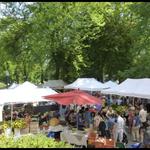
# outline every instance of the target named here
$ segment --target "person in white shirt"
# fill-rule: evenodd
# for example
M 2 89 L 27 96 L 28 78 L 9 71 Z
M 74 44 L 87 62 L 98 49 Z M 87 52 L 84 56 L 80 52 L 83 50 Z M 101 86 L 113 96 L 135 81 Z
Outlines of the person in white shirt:
M 122 101 L 119 97 L 117 100 L 117 105 L 121 105 Z
M 143 126 L 145 126 L 147 115 L 147 111 L 145 110 L 144 109 L 143 105 L 140 106 L 141 109 L 139 113 L 140 121 L 141 121 Z
M 144 109 L 143 105 L 140 106 L 141 109 L 139 113 L 140 120 L 141 122 L 140 135 L 140 141 L 143 142 L 144 135 L 144 131 L 147 125 L 146 121 L 147 115 L 147 111 L 145 110 Z
M 76 110 L 77 114 L 81 108 L 81 107 L 82 106 L 78 105 Z
M 117 117 L 118 115 L 116 124 L 115 127 L 116 125 L 115 130 L 115 140 L 117 143 L 118 136 L 119 138 L 119 142 L 122 142 L 123 138 L 124 129 L 125 125 L 125 121 L 124 120 L 121 116 L 121 113 L 119 112 L 117 112 Z

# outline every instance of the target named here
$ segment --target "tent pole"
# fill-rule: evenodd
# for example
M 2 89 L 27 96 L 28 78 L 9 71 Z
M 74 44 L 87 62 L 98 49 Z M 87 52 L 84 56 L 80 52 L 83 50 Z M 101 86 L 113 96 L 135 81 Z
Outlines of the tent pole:
M 12 132 L 12 127 L 13 115 L 13 103 L 11 103 L 11 130 Z
M 4 104 L 0 104 L 0 122 L 2 122 L 4 118 L 3 113 Z

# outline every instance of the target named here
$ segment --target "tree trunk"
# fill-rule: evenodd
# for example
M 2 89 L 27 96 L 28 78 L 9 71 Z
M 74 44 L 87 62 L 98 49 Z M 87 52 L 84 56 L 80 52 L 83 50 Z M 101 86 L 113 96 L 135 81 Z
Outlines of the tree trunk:
M 41 71 L 41 82 L 43 85 L 44 81 L 43 69 Z
M 24 81 L 27 81 L 28 79 L 27 70 L 26 69 L 26 65 L 24 65 Z
M 103 82 L 104 78 L 103 75 L 104 77 L 104 73 L 103 66 L 101 64 L 99 68 L 98 79 L 99 81 Z
M 16 82 L 19 83 L 19 72 L 17 68 L 16 68 L 14 73 L 15 79 Z
M 60 73 L 60 69 L 59 65 L 56 65 L 56 69 L 55 76 L 56 79 L 59 79 Z

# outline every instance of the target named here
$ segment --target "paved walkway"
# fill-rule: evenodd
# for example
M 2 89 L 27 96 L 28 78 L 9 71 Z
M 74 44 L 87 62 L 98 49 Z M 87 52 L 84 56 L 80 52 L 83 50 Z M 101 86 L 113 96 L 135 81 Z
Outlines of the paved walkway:
M 127 131 L 128 141 L 128 145 L 127 143 L 126 148 L 131 148 L 131 145 L 139 142 L 133 142 L 132 134 L 129 134 L 127 130 L 126 133 Z

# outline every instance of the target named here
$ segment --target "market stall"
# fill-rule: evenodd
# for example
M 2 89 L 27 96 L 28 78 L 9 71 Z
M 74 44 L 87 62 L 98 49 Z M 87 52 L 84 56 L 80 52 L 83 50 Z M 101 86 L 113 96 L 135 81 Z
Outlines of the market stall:
M 110 88 L 102 83 L 103 82 L 98 81 L 94 78 L 79 78 L 71 84 L 64 86 L 65 89 L 78 89 L 88 91 L 101 91 L 103 89 Z
M 142 98 L 150 99 L 150 90 L 149 86 L 150 84 L 150 78 L 133 79 L 132 79 L 129 78 L 127 79 L 118 85 L 109 89 L 104 90 L 100 91 L 105 94 L 111 94 L 123 96 L 137 97 Z

